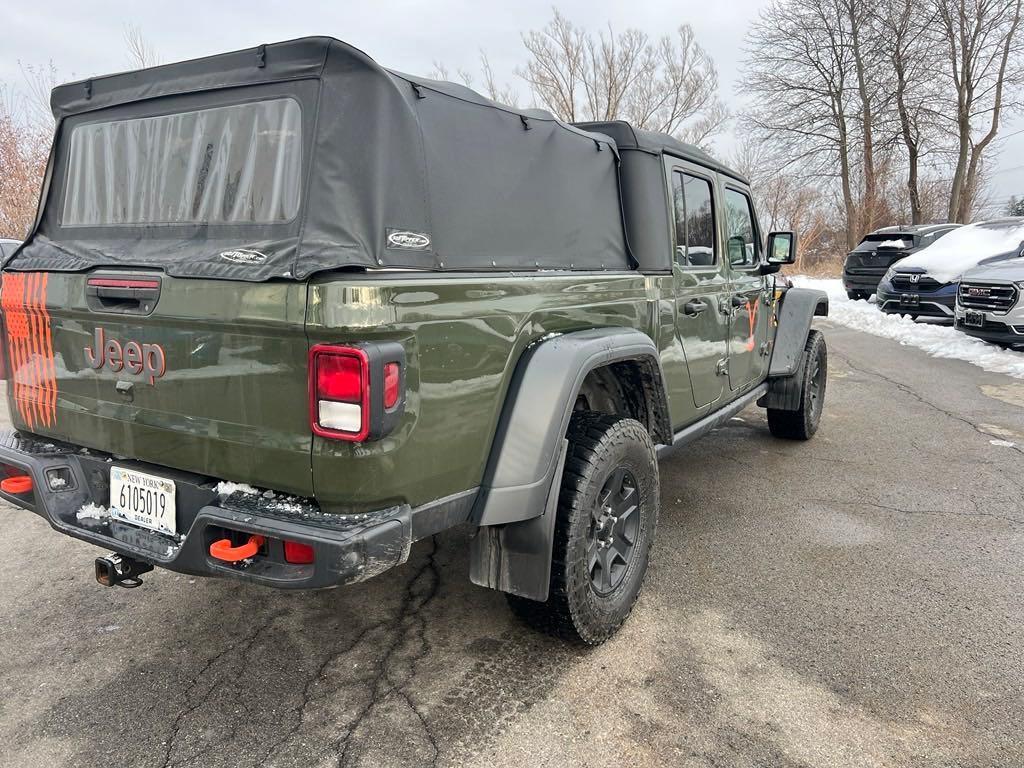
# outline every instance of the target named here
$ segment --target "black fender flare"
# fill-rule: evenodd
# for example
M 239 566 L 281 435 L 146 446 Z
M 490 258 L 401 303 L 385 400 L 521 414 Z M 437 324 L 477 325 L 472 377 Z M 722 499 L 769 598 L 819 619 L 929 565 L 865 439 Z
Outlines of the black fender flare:
M 671 443 L 671 430 L 663 374 L 657 347 L 649 336 L 635 329 L 616 327 L 587 329 L 543 339 L 527 349 L 520 358 L 509 387 L 472 518 L 480 526 L 474 537 L 471 560 L 471 579 L 474 583 L 538 600 L 547 599 L 555 515 L 567 442 L 565 437 L 572 411 L 583 381 L 592 370 L 617 362 L 636 361 L 644 372 L 651 432 L 654 443 Z
M 828 316 L 829 300 L 825 291 L 801 288 L 790 288 L 784 294 L 777 312 L 777 326 L 768 375 L 768 392 L 757 401 L 759 406 L 784 410 L 796 410 L 799 406 L 801 392 L 796 384 L 801 380 L 797 375 L 802 369 L 805 347 L 814 316 Z

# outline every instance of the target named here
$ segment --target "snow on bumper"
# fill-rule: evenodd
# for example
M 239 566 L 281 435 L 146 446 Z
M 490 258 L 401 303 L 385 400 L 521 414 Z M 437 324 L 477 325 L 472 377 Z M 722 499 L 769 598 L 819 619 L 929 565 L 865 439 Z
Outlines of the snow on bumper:
M 228 577 L 285 589 L 314 589 L 361 582 L 407 560 L 412 541 L 412 512 L 406 504 L 358 515 L 325 514 L 313 502 L 243 487 L 216 488 L 206 478 L 161 467 L 142 467 L 174 481 L 178 498 L 178 529 L 184 533 L 172 537 L 113 519 L 106 508 L 112 457 L 54 441 L 49 441 L 10 430 L 0 434 L 0 462 L 7 473 L 31 475 L 32 489 L 19 495 L 0 491 L 0 498 L 43 517 L 59 532 L 161 567 L 192 575 Z M 234 564 L 212 558 L 209 551 L 212 542 L 230 536 L 253 535 L 263 536 L 268 544 L 258 556 Z M 283 552 L 284 540 L 310 545 L 314 554 L 312 563 L 288 563 Z M 55 472 L 70 480 L 55 490 L 49 486 Z

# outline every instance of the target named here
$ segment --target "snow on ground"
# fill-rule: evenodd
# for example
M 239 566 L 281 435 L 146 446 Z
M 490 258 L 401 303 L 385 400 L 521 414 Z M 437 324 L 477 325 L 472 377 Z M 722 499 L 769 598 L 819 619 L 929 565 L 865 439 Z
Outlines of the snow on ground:
M 796 275 L 792 279 L 795 286 L 825 290 L 830 298 L 829 321 L 921 349 L 935 357 L 962 360 L 992 372 L 1007 374 L 1013 377 L 1024 379 L 1024 352 L 1007 350 L 966 335 L 950 326 L 931 323 L 918 323 L 905 316 L 883 314 L 873 302 L 848 299 L 840 279 L 819 279 Z

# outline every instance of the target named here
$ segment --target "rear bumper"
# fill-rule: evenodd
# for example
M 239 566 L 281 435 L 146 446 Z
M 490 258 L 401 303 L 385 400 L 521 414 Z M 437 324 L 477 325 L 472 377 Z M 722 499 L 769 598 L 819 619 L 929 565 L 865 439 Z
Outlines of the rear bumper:
M 0 433 L 0 464 L 33 477 L 33 490 L 17 496 L 0 490 L 0 498 L 42 516 L 61 533 L 166 569 L 193 575 L 227 577 L 285 589 L 318 589 L 363 581 L 407 560 L 412 541 L 461 521 L 473 502 L 463 496 L 449 506 L 434 504 L 422 509 L 418 530 L 414 531 L 415 511 L 403 504 L 363 514 L 341 515 L 324 513 L 312 502 L 271 493 L 218 495 L 213 480 L 165 468 L 118 460 L 117 466 L 131 466 L 175 480 L 179 536 L 173 537 L 108 518 L 78 517 L 84 505 L 94 504 L 105 509 L 109 494 L 109 467 L 115 463 L 113 457 L 12 431 Z M 243 539 L 254 533 L 266 538 L 264 549 L 253 559 L 232 565 L 209 555 L 210 544 L 221 538 Z M 313 564 L 286 563 L 283 551 L 284 539 L 310 545 L 314 552 Z M 61 490 L 51 490 L 47 478 L 59 469 L 74 480 Z
M 872 273 L 866 271 L 852 272 L 848 270 L 844 270 L 843 277 L 844 288 L 848 291 L 866 291 L 875 292 L 887 269 L 882 269 L 876 273 Z

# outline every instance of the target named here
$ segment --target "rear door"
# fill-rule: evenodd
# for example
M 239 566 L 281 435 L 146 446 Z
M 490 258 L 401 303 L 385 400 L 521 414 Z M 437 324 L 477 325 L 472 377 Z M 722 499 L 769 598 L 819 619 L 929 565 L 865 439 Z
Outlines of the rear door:
M 158 271 L 98 269 L 87 273 L 5 272 L 2 295 L 10 367 L 8 375 L 12 417 L 17 428 L 79 445 L 213 477 L 271 487 L 311 496 L 307 344 L 304 326 L 307 285 L 299 282 L 252 282 L 172 278 Z
M 719 241 L 714 175 L 701 167 L 673 158 L 666 158 L 674 216 L 673 239 L 673 269 L 676 297 L 677 333 L 685 354 L 694 403 L 698 407 L 707 406 L 722 397 L 728 352 L 727 344 L 728 326 L 727 306 L 728 282 L 725 276 Z
M 763 246 L 752 199 L 748 191 L 742 186 L 726 181 L 724 188 L 725 229 L 729 282 L 730 329 L 729 334 L 729 383 L 732 390 L 738 390 L 761 376 L 767 361 L 765 342 L 771 315 L 767 279 L 759 273 Z

